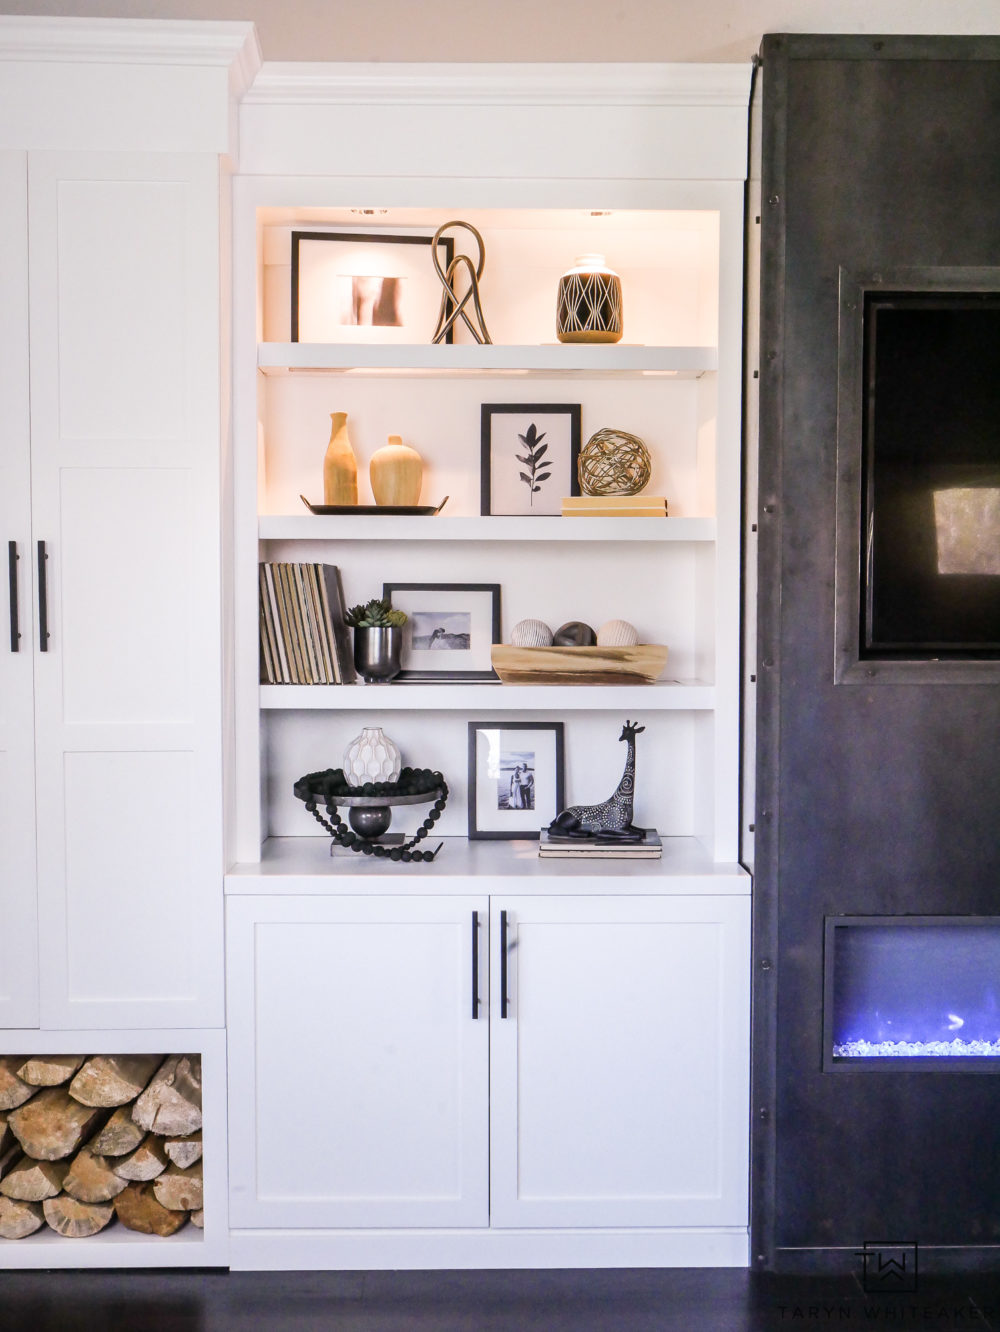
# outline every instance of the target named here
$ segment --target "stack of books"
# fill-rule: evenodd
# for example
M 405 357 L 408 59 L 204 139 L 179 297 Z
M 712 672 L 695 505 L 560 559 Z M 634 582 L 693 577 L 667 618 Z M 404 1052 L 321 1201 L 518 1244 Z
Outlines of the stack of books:
M 647 829 L 643 840 L 635 842 L 624 842 L 596 837 L 573 838 L 554 835 L 547 830 L 541 831 L 539 845 L 539 856 L 555 858 L 636 859 L 658 859 L 662 857 L 662 842 L 655 829 Z
M 268 562 L 259 564 L 260 650 L 260 681 L 269 684 L 350 684 L 355 678 L 349 633 L 345 620 L 343 594 L 338 567 L 320 564 Z
M 667 502 L 664 496 L 632 495 L 584 496 L 565 497 L 562 501 L 562 516 L 637 517 L 667 517 Z

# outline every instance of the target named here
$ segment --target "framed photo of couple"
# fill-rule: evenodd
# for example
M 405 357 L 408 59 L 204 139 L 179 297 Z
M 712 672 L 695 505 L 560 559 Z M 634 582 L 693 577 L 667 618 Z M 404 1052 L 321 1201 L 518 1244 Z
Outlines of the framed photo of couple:
M 561 722 L 504 722 L 469 722 L 469 763 L 468 806 L 470 839 L 537 838 L 564 806 L 564 728 Z

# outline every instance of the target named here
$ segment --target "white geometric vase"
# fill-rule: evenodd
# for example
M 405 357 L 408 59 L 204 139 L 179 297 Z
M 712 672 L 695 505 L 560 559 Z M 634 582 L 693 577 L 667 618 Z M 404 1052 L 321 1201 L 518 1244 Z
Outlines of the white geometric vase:
M 348 785 L 361 786 L 368 782 L 393 782 L 397 780 L 401 769 L 401 754 L 398 746 L 377 727 L 366 727 L 349 744 L 343 756 L 343 771 Z

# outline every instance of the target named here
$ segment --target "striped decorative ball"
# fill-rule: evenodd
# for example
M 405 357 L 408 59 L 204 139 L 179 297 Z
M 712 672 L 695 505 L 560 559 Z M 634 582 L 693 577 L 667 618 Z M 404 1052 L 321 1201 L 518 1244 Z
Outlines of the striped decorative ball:
M 512 646 L 521 647 L 544 647 L 551 646 L 553 641 L 553 634 L 551 629 L 542 621 L 535 619 L 526 619 L 517 623 L 512 629 L 510 640 Z
M 597 633 L 597 645 L 604 647 L 630 647 L 638 644 L 639 638 L 637 630 L 629 623 L 620 619 L 615 619 L 607 622 L 600 627 Z

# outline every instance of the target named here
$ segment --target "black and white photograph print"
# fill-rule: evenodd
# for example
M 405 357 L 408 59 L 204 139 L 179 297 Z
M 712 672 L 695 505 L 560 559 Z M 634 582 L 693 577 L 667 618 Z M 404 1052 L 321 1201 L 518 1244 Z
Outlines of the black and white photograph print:
M 433 234 L 400 234 L 384 227 L 353 231 L 291 232 L 291 341 L 329 343 L 431 343 L 436 328 L 442 289 L 433 265 L 431 250 Z M 438 258 L 445 270 L 450 261 L 455 243 L 449 238 L 438 240 Z
M 492 645 L 500 641 L 500 584 L 390 583 L 383 584 L 383 598 L 390 600 L 394 609 L 402 610 L 408 617 L 403 629 L 402 668 L 396 682 L 498 681 L 491 661 Z
M 469 786 L 468 806 L 470 839 L 535 839 L 547 827 L 564 806 L 564 739 L 563 722 L 469 722 Z
M 563 498 L 579 494 L 578 465 L 581 437 L 581 408 L 579 404 L 483 404 L 481 410 L 481 513 L 494 515 L 557 516 L 561 514 Z
M 507 809 L 518 810 L 535 808 L 534 785 L 536 760 L 533 750 L 504 748 L 502 744 L 499 757 L 500 773 L 497 783 L 497 810 Z
M 411 648 L 418 650 L 458 651 L 467 652 L 471 650 L 472 626 L 472 614 L 467 611 L 431 611 L 415 609 L 409 616 L 411 623 Z

